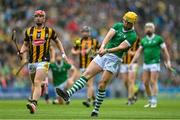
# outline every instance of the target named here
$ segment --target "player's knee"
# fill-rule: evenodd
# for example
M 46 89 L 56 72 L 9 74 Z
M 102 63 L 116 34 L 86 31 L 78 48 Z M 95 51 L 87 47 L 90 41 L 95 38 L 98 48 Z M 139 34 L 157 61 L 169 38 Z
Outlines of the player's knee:
M 87 87 L 90 88 L 91 86 L 92 85 L 87 82 Z
M 92 72 L 88 70 L 87 70 L 81 75 L 88 79 L 90 79 L 92 76 Z
M 41 82 L 38 81 L 34 81 L 34 86 L 37 87 L 41 87 Z
M 93 88 L 93 84 L 92 83 L 88 81 L 87 84 L 88 89 L 89 88 Z
M 128 85 L 134 85 L 134 81 L 133 80 L 129 80 L 128 83 Z
M 145 81 L 144 84 L 145 86 L 149 86 L 150 85 L 148 81 Z
M 124 84 L 127 85 L 128 85 L 128 81 L 124 81 Z
M 68 83 L 68 87 L 72 86 L 74 83 L 74 81 L 69 81 Z
M 107 85 L 107 82 L 105 81 L 100 81 L 99 84 L 99 89 L 105 89 Z
M 155 80 L 151 80 L 151 84 L 154 85 L 158 84 L 157 83 L 157 81 Z

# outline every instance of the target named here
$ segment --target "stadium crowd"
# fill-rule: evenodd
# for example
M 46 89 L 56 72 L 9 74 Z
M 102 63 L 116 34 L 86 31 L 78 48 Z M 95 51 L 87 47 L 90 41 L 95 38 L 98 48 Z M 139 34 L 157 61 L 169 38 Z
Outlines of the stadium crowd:
M 178 22 L 180 21 L 180 17 L 178 13 L 180 9 L 176 3 L 180 1 L 176 0 L 172 1 L 164 0 L 134 0 L 134 3 L 130 0 L 88 0 L 47 0 L 44 3 L 44 0 L 4 0 L 0 2 L 0 45 L 0 87 L 4 88 L 9 87 L 23 88 L 30 85 L 28 79 L 27 69 L 23 69 L 23 72 L 20 73 L 19 78 L 14 75 L 21 64 L 17 57 L 17 52 L 15 46 L 11 40 L 12 29 L 15 29 L 17 33 L 17 41 L 20 47 L 23 41 L 23 37 L 25 27 L 32 25 L 33 21 L 32 17 L 34 10 L 41 9 L 45 10 L 47 14 L 47 26 L 53 26 L 62 38 L 64 47 L 73 64 L 77 65 L 77 61 L 70 51 L 73 45 L 74 41 L 79 35 L 80 28 L 84 25 L 88 25 L 91 26 L 92 34 L 100 43 L 107 32 L 107 31 L 115 21 L 120 21 L 121 16 L 126 12 L 130 10 L 131 11 L 136 11 L 139 16 L 138 24 L 135 26 L 140 37 L 144 36 L 143 32 L 144 28 L 143 27 L 146 22 L 151 21 L 155 23 L 157 33 L 162 35 L 164 38 L 171 56 L 173 66 L 179 71 L 180 67 L 180 55 L 178 51 L 180 51 L 180 34 L 178 30 L 180 30 L 180 25 Z M 171 74 L 164 68 L 161 73 L 160 82 L 165 86 L 180 86 L 179 76 L 173 78 Z M 175 79 L 172 81 L 168 80 L 170 79 Z

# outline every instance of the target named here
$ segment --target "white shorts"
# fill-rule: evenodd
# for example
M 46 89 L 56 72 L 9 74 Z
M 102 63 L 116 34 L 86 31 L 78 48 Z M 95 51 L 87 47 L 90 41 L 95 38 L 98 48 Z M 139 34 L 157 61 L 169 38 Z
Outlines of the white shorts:
M 106 54 L 101 57 L 98 55 L 92 60 L 97 64 L 104 70 L 105 70 L 109 71 L 113 73 L 117 73 L 119 67 L 121 62 L 121 59 L 117 56 L 113 54 L 109 53 L 111 54 Z
M 130 69 L 128 64 L 121 64 L 120 67 L 120 71 L 118 72 L 122 73 L 135 72 L 136 72 L 138 66 L 137 63 L 133 63 L 135 64 L 132 64 L 131 69 Z
M 159 63 L 153 64 L 145 64 L 144 62 L 143 66 L 143 70 L 149 71 L 153 72 L 151 71 L 160 71 L 160 64 Z
M 43 69 L 47 72 L 48 72 L 49 66 L 49 62 L 39 62 L 35 63 L 29 63 L 28 65 L 28 69 L 30 73 L 35 73 L 37 69 Z

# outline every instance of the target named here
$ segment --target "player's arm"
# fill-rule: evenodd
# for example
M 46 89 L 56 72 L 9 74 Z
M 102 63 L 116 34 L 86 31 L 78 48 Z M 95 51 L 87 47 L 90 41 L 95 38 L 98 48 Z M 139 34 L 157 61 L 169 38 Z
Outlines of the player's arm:
M 80 54 L 80 50 L 79 49 L 75 49 L 74 46 L 71 50 L 72 54 L 76 55 Z
M 62 53 L 62 57 L 67 61 L 68 61 L 66 54 L 60 39 L 57 35 L 55 31 L 52 29 L 52 36 L 51 34 L 50 39 L 52 39 L 55 43 L 57 47 L 61 52 Z
M 65 59 L 66 62 L 68 62 L 68 58 L 67 57 L 64 49 L 61 41 L 59 37 L 58 38 L 54 30 L 53 31 L 51 38 L 52 39 L 53 39 L 57 47 L 60 51 L 62 54 L 62 58 Z
M 135 43 L 134 39 L 138 39 L 133 37 L 132 37 L 127 39 L 126 39 L 118 46 L 110 49 L 106 49 L 105 52 L 108 53 L 113 53 L 114 52 L 123 50 L 131 47 L 132 45 L 132 48 Z M 128 52 L 131 52 L 131 54 L 135 54 L 133 51 L 132 52 L 130 48 Z
M 24 42 L 20 50 L 20 53 L 23 54 L 28 51 L 28 42 L 24 41 Z
M 110 49 L 106 49 L 105 52 L 108 53 L 113 53 L 114 52 L 123 50 L 129 48 L 131 46 L 130 43 L 126 40 L 124 41 L 118 46 Z
M 22 46 L 20 50 L 20 53 L 18 54 L 23 54 L 23 53 L 27 52 L 29 47 L 28 48 L 29 41 L 29 37 L 26 29 L 25 34 L 24 41 Z
M 130 56 L 134 56 L 136 52 L 137 51 L 133 51 L 132 49 L 129 49 L 127 54 L 132 55 Z
M 112 28 L 111 28 L 106 35 L 102 43 L 101 47 L 103 47 L 104 49 L 104 47 L 113 36 L 115 35 L 116 31 Z
M 22 47 L 20 49 L 20 53 L 17 54 L 20 55 L 22 58 L 22 60 L 24 63 L 27 62 L 27 52 L 29 48 L 29 37 L 27 33 L 27 29 L 25 32 L 25 34 L 24 41 Z
M 75 55 L 79 55 L 81 51 L 80 52 L 81 40 L 80 38 L 76 40 L 75 41 L 73 47 L 71 50 L 71 53 Z
M 50 49 L 50 53 L 51 57 L 50 62 L 53 63 L 55 62 L 55 53 L 56 55 L 55 50 L 51 45 Z
M 167 66 L 165 67 L 171 68 L 171 65 L 170 56 L 165 43 L 162 43 L 161 46 L 162 49 L 166 59 L 165 65 Z
M 143 47 L 141 45 L 136 52 L 135 55 L 132 60 L 130 64 L 134 64 L 132 63 L 136 62 L 140 55 L 143 49 Z
M 108 42 L 116 33 L 115 29 L 111 28 L 106 35 L 104 39 L 98 52 L 98 54 L 100 54 L 101 56 L 102 52 L 104 52 L 104 48 L 105 46 Z
M 62 57 L 65 56 L 66 56 L 64 49 L 60 40 L 58 36 L 55 40 L 54 40 L 58 48 L 61 52 L 62 53 Z
M 29 48 L 28 47 L 28 43 L 26 42 L 24 42 L 20 50 L 20 53 L 17 54 L 20 55 L 22 59 L 22 63 L 26 63 L 28 61 L 27 58 L 27 52 Z
M 100 55 L 103 55 L 107 53 L 114 53 L 114 52 L 123 50 L 128 48 L 132 46 L 131 45 L 129 41 L 128 40 L 124 40 L 119 46 L 113 48 L 107 49 L 102 50 Z

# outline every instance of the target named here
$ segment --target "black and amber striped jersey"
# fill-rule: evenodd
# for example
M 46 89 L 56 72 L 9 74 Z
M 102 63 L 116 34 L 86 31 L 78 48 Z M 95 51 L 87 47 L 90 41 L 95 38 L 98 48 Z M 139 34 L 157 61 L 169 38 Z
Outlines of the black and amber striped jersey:
M 74 47 L 77 51 L 78 48 L 80 50 L 80 54 L 79 59 L 80 60 L 79 63 L 80 63 L 79 66 L 81 68 L 87 68 L 87 67 L 93 58 L 93 56 L 94 58 L 93 53 L 96 52 L 99 47 L 99 44 L 97 40 L 91 37 L 87 37 L 89 38 L 84 39 L 86 38 L 81 38 L 75 41 L 75 43 Z
M 49 61 L 50 59 L 50 55 L 49 51 L 50 47 L 50 42 L 51 40 L 55 40 L 57 37 L 56 33 L 52 28 L 46 27 L 42 27 L 44 28 L 39 29 L 33 26 L 34 27 L 27 28 L 25 32 L 25 35 L 24 42 L 27 42 L 29 47 L 29 62 L 32 63 L 45 61 Z
M 123 62 L 121 63 L 126 64 L 130 64 L 135 54 L 133 55 L 127 53 L 123 56 L 122 60 L 123 58 Z M 140 39 L 139 36 L 133 45 L 129 50 L 133 52 L 136 52 L 140 44 Z

